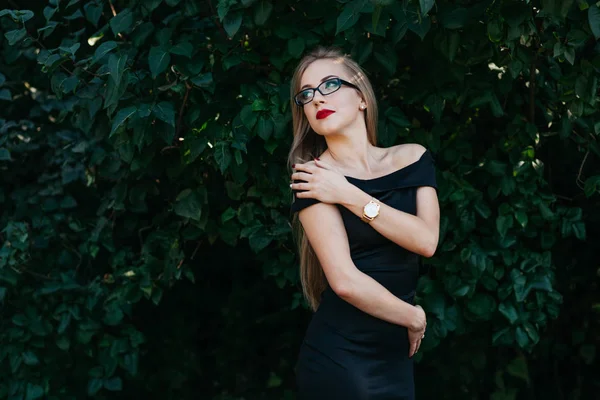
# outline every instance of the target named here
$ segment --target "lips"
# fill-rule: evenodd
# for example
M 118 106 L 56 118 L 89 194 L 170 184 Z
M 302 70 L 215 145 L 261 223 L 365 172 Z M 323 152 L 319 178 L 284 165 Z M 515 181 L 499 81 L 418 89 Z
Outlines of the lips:
M 323 119 L 334 113 L 336 111 L 330 110 L 321 110 L 317 112 L 316 117 L 318 119 Z

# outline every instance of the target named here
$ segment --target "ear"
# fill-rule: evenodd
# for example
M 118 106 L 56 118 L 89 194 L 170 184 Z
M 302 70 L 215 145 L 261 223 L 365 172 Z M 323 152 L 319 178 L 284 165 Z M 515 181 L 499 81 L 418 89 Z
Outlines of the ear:
M 363 99 L 365 98 L 361 98 L 360 105 L 359 103 L 359 108 L 361 111 L 366 109 L 367 108 L 367 104 L 365 100 Z

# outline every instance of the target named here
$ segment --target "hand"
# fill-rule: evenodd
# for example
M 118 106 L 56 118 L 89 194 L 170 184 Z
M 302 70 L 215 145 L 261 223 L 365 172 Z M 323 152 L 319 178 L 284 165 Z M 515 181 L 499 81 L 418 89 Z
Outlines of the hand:
M 324 203 L 335 204 L 340 204 L 342 200 L 348 197 L 346 194 L 350 184 L 344 176 L 328 164 L 319 160 L 315 160 L 307 163 L 293 165 L 296 172 L 291 175 L 292 181 L 305 181 L 302 183 L 293 183 L 289 186 L 294 190 L 298 190 L 303 191 L 295 193 L 298 198 L 314 198 Z
M 426 315 L 422 307 L 416 304 L 415 308 L 417 308 L 417 321 L 413 327 L 408 328 L 409 350 L 409 357 L 411 357 L 418 352 L 419 349 L 426 330 Z

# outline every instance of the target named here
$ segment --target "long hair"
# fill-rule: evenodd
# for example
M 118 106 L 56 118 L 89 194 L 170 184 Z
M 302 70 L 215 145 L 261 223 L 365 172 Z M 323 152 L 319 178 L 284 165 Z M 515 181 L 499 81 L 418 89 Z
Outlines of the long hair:
M 319 135 L 311 128 L 302 108 L 296 105 L 293 98 L 294 94 L 299 92 L 302 75 L 311 63 L 317 60 L 329 59 L 344 66 L 351 76 L 350 81 L 358 87 L 367 106 L 364 112 L 368 140 L 372 145 L 376 145 L 377 127 L 377 107 L 375 95 L 371 84 L 362 68 L 353 60 L 337 49 L 331 48 L 318 47 L 302 58 L 293 75 L 291 83 L 291 102 L 293 129 L 293 141 L 288 158 L 290 171 L 293 164 L 306 162 L 314 157 L 319 157 L 327 148 L 326 142 L 323 136 Z M 312 310 L 316 311 L 321 301 L 321 295 L 328 285 L 323 269 L 315 253 L 308 240 L 296 214 L 295 214 L 292 222 L 297 240 L 300 259 L 300 277 L 304 295 Z

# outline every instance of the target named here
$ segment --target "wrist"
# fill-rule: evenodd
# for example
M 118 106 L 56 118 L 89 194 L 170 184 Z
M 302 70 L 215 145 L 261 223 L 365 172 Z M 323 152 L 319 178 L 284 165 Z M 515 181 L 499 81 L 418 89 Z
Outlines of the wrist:
M 362 210 L 365 204 L 366 204 L 370 201 L 372 197 L 357 187 L 349 183 L 348 184 L 348 188 L 343 192 L 342 197 L 339 204 L 347 208 L 352 211 L 355 209 L 362 214 Z
M 412 306 L 412 316 L 410 326 L 407 328 L 413 331 L 418 331 L 423 330 L 424 324 L 424 322 L 421 310 L 417 307 L 416 306 Z

